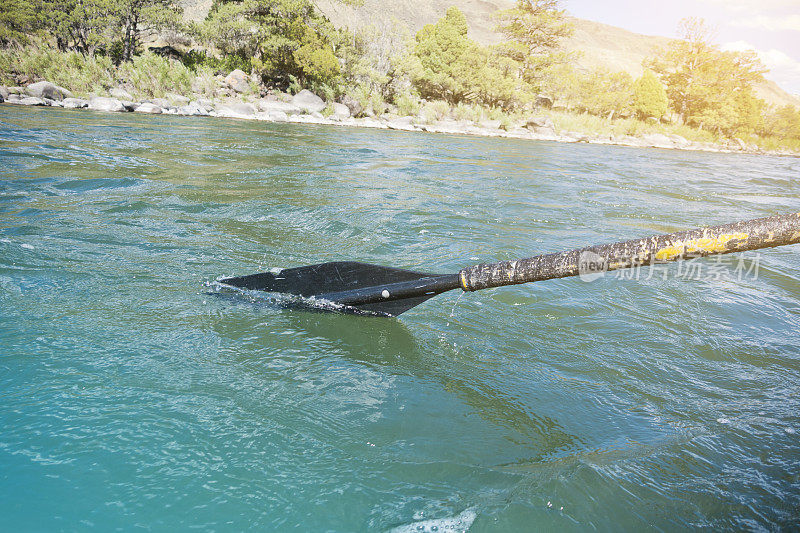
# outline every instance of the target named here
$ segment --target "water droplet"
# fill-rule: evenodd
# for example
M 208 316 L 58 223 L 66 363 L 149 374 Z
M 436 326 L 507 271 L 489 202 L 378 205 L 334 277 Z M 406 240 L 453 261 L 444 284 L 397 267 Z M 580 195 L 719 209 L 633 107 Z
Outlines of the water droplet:
M 381 294 L 383 298 L 389 298 L 390 296 L 390 294 L 388 290 L 383 290 Z

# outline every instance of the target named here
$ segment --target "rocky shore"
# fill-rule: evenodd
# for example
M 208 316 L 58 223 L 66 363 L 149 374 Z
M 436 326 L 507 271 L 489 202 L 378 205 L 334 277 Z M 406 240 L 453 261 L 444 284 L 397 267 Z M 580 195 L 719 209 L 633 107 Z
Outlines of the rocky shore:
M 111 112 L 132 112 L 146 114 L 161 114 L 216 117 L 273 122 L 305 123 L 452 134 L 457 134 L 576 143 L 585 143 L 731 153 L 735 152 L 787 156 L 800 155 L 787 150 L 766 151 L 737 139 L 726 144 L 698 143 L 677 135 L 653 134 L 638 136 L 599 135 L 557 130 L 552 121 L 544 116 L 531 116 L 528 120 L 504 128 L 500 121 L 462 121 L 447 119 L 429 122 L 418 116 L 401 116 L 389 113 L 377 116 L 361 116 L 363 111 L 357 102 L 347 99 L 343 102 L 328 102 L 306 89 L 296 94 L 274 93 L 260 99 L 238 94 L 237 85 L 242 81 L 235 76 L 236 71 L 226 78 L 230 95 L 211 98 L 196 97 L 190 98 L 175 94 L 138 101 L 124 88 L 111 88 L 108 96 L 93 96 L 77 99 L 69 90 L 46 81 L 40 81 L 24 87 L 0 87 L 0 103 L 35 106 L 45 106 Z

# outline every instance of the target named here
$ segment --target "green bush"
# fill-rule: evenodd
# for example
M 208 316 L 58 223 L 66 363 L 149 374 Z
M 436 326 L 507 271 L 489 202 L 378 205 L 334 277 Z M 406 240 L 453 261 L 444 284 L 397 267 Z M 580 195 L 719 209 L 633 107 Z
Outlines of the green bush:
M 429 123 L 441 120 L 447 117 L 450 111 L 450 106 L 446 101 L 440 100 L 430 102 L 426 102 L 423 107 L 420 113 L 425 121 Z
M 399 116 L 415 116 L 419 113 L 421 106 L 420 100 L 412 94 L 406 92 L 395 97 L 394 102 L 397 107 Z
M 636 80 L 633 90 L 634 100 L 634 110 L 639 118 L 655 117 L 660 119 L 667 111 L 668 105 L 666 90 L 653 72 L 648 69 L 644 73 L 640 78 Z
M 189 94 L 195 76 L 186 66 L 179 61 L 162 57 L 151 52 L 146 52 L 139 56 L 135 56 L 131 62 L 122 64 L 119 69 L 120 76 L 131 83 L 135 89 L 134 92 L 145 97 L 163 97 L 166 93 Z
M 110 58 L 98 55 L 91 57 L 75 52 L 61 52 L 53 49 L 28 47 L 24 49 L 12 49 L 0 50 L 0 80 L 5 84 L 15 84 L 14 75 L 23 75 L 32 80 L 43 79 L 70 90 L 77 95 L 84 95 L 90 93 L 101 93 L 115 85 L 114 67 Z

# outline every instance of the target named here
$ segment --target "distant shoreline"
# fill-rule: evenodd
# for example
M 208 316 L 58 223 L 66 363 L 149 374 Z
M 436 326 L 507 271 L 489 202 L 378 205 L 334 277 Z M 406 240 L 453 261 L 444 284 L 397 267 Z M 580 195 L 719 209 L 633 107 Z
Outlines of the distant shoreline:
M 326 117 L 318 112 L 287 113 L 275 109 L 285 109 L 292 104 L 276 99 L 263 99 L 254 104 L 241 99 L 228 99 L 224 101 L 196 100 L 181 97 L 185 105 L 180 106 L 165 104 L 165 99 L 156 99 L 140 102 L 123 101 L 115 98 L 101 97 L 90 99 L 66 98 L 60 101 L 11 93 L 2 105 L 53 107 L 95 111 L 186 116 L 198 116 L 279 123 L 310 124 L 420 132 L 570 143 L 580 143 L 645 148 L 791 157 L 800 157 L 800 153 L 796 153 L 785 150 L 765 150 L 748 147 L 694 142 L 677 135 L 649 134 L 638 136 L 599 135 L 576 132 L 557 133 L 553 128 L 529 127 L 522 124 L 507 130 L 493 124 L 480 124 L 472 121 L 442 120 L 431 123 L 421 123 L 416 117 L 391 115 L 357 118 L 340 116 Z

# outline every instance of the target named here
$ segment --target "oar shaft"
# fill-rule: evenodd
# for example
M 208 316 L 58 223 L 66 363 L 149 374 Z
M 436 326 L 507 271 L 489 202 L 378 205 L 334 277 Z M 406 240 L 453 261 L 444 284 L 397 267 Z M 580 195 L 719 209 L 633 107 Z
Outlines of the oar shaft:
M 513 261 L 505 261 L 493 264 L 481 264 L 462 269 L 459 273 L 460 287 L 466 291 L 473 291 L 482 289 L 578 275 L 585 273 L 620 269 L 678 260 L 686 258 L 745 251 L 791 244 L 800 242 L 800 212 L 711 227 L 701 228 L 652 237 L 583 248 Z

